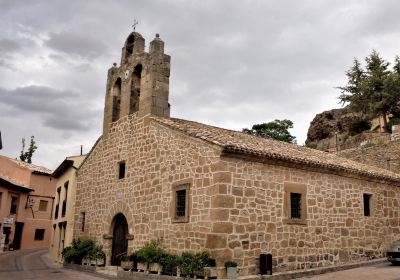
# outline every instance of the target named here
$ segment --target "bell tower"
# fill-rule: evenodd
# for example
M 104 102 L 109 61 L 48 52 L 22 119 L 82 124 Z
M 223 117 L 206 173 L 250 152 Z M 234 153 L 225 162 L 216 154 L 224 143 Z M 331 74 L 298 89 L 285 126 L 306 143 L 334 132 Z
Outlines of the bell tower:
M 103 135 L 107 135 L 112 123 L 117 122 L 121 119 L 130 114 L 136 114 L 136 117 L 143 117 L 147 115 L 154 115 L 164 117 L 170 117 L 170 104 L 168 103 L 169 93 L 170 56 L 164 53 L 164 43 L 160 38 L 158 33 L 150 43 L 149 52 L 145 52 L 145 41 L 141 34 L 133 31 L 127 38 L 122 49 L 121 60 L 119 68 L 115 62 L 108 71 L 103 124 Z

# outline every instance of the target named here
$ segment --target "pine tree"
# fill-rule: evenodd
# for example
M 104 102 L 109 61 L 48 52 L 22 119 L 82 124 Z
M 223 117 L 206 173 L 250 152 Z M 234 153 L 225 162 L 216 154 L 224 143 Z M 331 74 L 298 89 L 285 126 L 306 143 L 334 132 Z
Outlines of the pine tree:
M 341 94 L 339 98 L 342 104 L 349 104 L 349 108 L 356 112 L 360 112 L 371 117 L 382 117 L 385 130 L 389 130 L 387 123 L 387 117 L 391 114 L 396 116 L 400 114 L 399 103 L 400 105 L 400 59 L 396 55 L 393 71 L 389 70 L 389 63 L 380 57 L 379 53 L 374 50 L 369 56 L 365 58 L 366 66 L 364 70 L 357 59 L 355 59 L 352 68 L 346 72 L 348 79 L 347 85 L 343 87 L 339 87 Z

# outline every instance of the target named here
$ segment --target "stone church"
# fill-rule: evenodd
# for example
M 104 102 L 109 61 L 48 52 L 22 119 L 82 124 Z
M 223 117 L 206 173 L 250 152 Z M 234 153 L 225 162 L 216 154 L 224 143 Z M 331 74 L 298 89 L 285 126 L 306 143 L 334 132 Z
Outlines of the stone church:
M 175 252 L 208 250 L 217 262 L 219 278 L 224 278 L 224 262 L 230 260 L 237 262 L 240 276 L 259 274 L 258 262 L 261 253 L 272 253 L 274 271 L 280 271 L 345 264 L 384 256 L 388 246 L 393 240 L 400 239 L 400 175 L 323 152 L 283 142 L 262 138 L 191 121 L 170 117 L 169 90 L 170 56 L 164 53 L 164 43 L 157 34 L 146 53 L 144 37 L 134 31 L 128 36 L 122 49 L 121 63 L 110 68 L 108 72 L 105 101 L 103 134 L 98 140 L 77 172 L 77 184 L 74 237 L 93 237 L 102 244 L 106 253 L 108 265 L 116 265 L 118 255 L 136 250 L 151 239 L 161 238 L 166 249 Z

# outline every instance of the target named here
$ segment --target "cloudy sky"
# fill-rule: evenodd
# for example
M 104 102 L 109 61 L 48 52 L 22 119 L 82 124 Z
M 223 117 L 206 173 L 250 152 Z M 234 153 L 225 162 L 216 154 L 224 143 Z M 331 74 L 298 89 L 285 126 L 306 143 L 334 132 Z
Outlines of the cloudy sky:
M 339 93 L 335 87 L 345 83 L 345 72 L 351 65 L 354 57 L 363 58 L 376 48 L 389 62 L 400 52 L 399 1 L 303 1 L 188 0 L 160 1 L 145 0 L 109 1 L 22 1 L 0 0 L 0 126 L 4 147 L 0 154 L 15 158 L 21 151 L 21 138 L 34 135 L 39 148 L 34 155 L 33 162 L 54 169 L 66 156 L 78 154 L 82 144 L 86 153 L 101 133 L 107 69 L 115 62 L 119 62 L 121 47 L 131 31 L 134 17 L 140 21 L 137 29 L 146 40 L 146 46 L 158 32 L 166 44 L 166 51 L 172 58 L 170 84 L 171 115 L 177 117 L 237 130 L 259 123 L 286 118 L 294 122 L 292 134 L 296 136 L 299 144 L 304 143 L 310 122 L 317 113 L 340 106 L 337 97 Z

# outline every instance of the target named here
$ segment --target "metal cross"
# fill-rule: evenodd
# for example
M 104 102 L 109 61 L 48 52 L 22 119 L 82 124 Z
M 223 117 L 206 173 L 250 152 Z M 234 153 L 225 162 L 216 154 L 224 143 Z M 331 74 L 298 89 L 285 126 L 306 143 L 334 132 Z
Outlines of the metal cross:
M 132 26 L 133 28 L 134 33 L 135 31 L 136 25 L 140 24 L 139 23 L 135 18 Z

